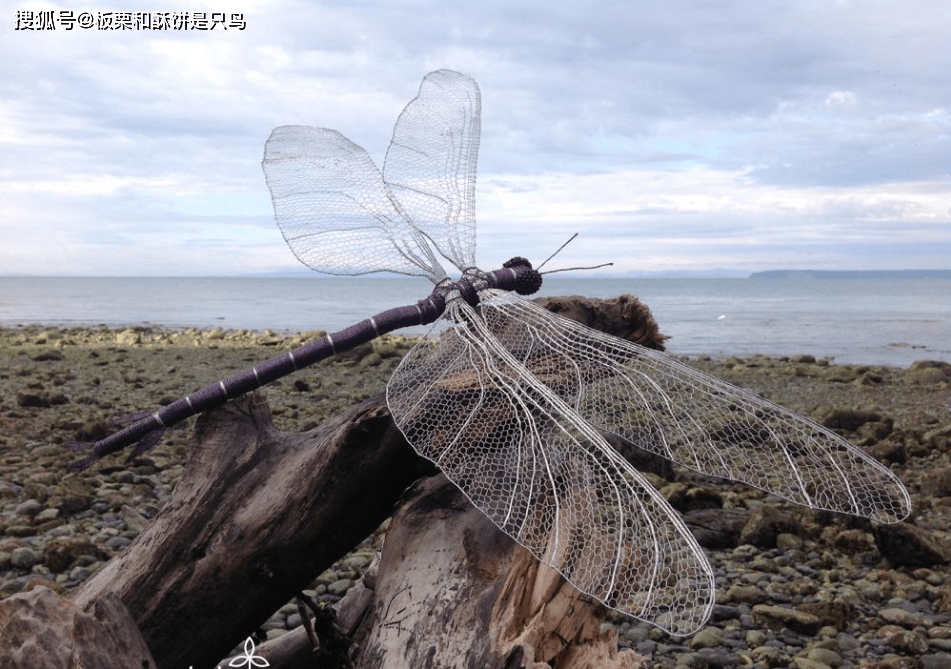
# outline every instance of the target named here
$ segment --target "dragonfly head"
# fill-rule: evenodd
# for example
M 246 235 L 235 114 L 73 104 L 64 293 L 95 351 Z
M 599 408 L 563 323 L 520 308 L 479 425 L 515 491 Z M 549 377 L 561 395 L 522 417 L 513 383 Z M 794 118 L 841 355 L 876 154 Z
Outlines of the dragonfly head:
M 538 291 L 542 284 L 542 276 L 537 270 L 533 269 L 531 262 L 524 258 L 520 257 L 515 257 L 503 263 L 503 267 L 514 269 L 518 274 L 514 291 L 521 295 L 529 295 Z

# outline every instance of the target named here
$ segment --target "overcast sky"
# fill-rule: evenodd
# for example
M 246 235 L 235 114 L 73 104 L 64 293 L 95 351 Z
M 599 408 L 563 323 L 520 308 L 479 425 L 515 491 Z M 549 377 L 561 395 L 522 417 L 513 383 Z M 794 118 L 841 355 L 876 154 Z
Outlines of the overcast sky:
M 920 1 L 642 2 L 403 1 L 277 2 L 173 3 L 131 0 L 59 3 L 0 0 L 0 274 L 101 275 L 231 275 L 295 270 L 299 266 L 276 226 L 261 166 L 264 142 L 276 125 L 317 125 L 342 131 L 381 164 L 395 120 L 429 71 L 447 67 L 475 77 L 482 91 L 482 130 L 477 197 L 480 266 L 489 270 L 514 254 L 543 260 L 573 232 L 580 233 L 555 266 L 615 262 L 612 272 L 795 268 L 832 269 L 951 268 L 951 5 L 945 0 Z M 15 30 L 17 10 L 91 11 L 243 11 L 246 29 L 199 31 Z

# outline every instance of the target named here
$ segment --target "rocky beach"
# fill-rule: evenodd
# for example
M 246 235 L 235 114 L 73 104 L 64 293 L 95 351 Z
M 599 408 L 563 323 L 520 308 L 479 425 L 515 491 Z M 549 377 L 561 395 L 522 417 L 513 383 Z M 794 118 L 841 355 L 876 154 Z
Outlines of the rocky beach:
M 904 482 L 913 498 L 913 517 L 898 526 L 875 526 L 868 521 L 803 509 L 754 489 L 677 470 L 650 474 L 651 481 L 685 518 L 707 552 L 717 574 L 717 605 L 706 629 L 684 640 L 610 614 L 604 624 L 616 626 L 621 644 L 653 659 L 655 667 L 795 667 L 799 669 L 941 669 L 951 664 L 951 363 L 922 361 L 905 368 L 840 365 L 805 354 L 787 358 L 690 359 L 687 363 L 796 411 L 835 430 L 891 468 Z M 109 420 L 160 406 L 322 334 L 315 332 L 287 336 L 264 332 L 157 328 L 61 328 L 30 326 L 0 329 L 0 598 L 43 584 L 67 594 L 125 548 L 161 509 L 182 473 L 193 420 L 169 431 L 157 447 L 126 465 L 123 456 L 111 456 L 85 472 L 71 473 L 67 467 L 78 456 L 64 447 L 69 440 L 94 441 L 112 431 Z M 387 336 L 262 388 L 280 430 L 305 431 L 382 389 L 413 339 Z M 338 600 L 361 576 L 383 538 L 383 529 L 317 579 L 308 594 L 324 603 Z M 300 624 L 296 605 L 288 603 L 268 621 L 263 630 L 273 638 Z

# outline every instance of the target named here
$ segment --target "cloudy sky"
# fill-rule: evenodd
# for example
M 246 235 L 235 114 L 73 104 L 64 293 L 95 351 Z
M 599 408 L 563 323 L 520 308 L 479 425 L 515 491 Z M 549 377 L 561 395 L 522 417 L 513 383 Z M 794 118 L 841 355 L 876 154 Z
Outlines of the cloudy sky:
M 474 76 L 482 89 L 482 133 L 477 194 L 480 265 L 487 269 L 516 254 L 542 260 L 575 231 L 581 234 L 559 257 L 560 266 L 615 262 L 611 272 L 800 268 L 825 269 L 951 268 L 951 12 L 944 0 L 726 2 L 711 0 L 648 2 L 633 0 L 566 2 L 383 0 L 178 3 L 129 1 L 56 3 L 0 0 L 0 275 L 229 275 L 291 271 L 300 267 L 277 230 L 261 166 L 264 141 L 278 125 L 299 124 L 337 128 L 381 163 L 397 116 L 429 71 L 446 67 Z M 17 11 L 111 11 L 243 12 L 246 29 L 201 31 L 17 30 Z

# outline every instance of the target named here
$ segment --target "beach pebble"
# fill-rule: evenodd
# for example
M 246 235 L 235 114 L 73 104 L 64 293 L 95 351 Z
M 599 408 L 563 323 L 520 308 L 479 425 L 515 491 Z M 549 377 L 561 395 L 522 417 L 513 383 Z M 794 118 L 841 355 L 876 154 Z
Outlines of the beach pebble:
M 711 648 L 718 648 L 723 642 L 723 631 L 716 627 L 712 626 L 708 626 L 700 631 L 688 640 L 687 645 L 690 649 Z
M 738 540 L 740 544 L 747 544 L 762 548 L 775 548 L 778 535 L 785 533 L 794 533 L 798 530 L 796 521 L 792 515 L 772 506 L 762 505 L 753 511 L 741 532 Z
M 834 669 L 840 666 L 843 661 L 840 654 L 830 649 L 819 647 L 813 647 L 807 652 L 805 657 L 810 660 L 818 662 Z
M 353 580 L 349 579 L 340 579 L 328 585 L 327 588 L 328 592 L 333 595 L 341 596 L 347 592 L 354 584 Z
M 22 546 L 13 549 L 10 553 L 10 564 L 15 567 L 23 569 L 29 569 L 40 562 L 40 557 L 31 547 Z
M 896 626 L 886 625 L 878 630 L 878 634 L 886 639 L 889 645 L 894 649 L 900 652 L 906 652 L 916 654 L 920 654 L 928 651 L 928 643 L 926 638 L 920 633 L 900 628 Z
M 921 483 L 921 492 L 931 497 L 944 497 L 951 496 L 951 466 L 947 466 L 934 469 L 924 473 Z
M 105 541 L 105 546 L 116 551 L 123 549 L 132 543 L 132 540 L 124 536 L 114 536 Z
M 921 616 L 901 608 L 886 608 L 878 612 L 878 616 L 888 623 L 892 623 L 898 625 L 909 628 L 913 628 L 921 624 Z
M 60 514 L 59 508 L 43 508 L 34 518 L 34 522 L 39 524 L 54 520 L 58 518 Z
M 142 340 L 140 333 L 133 329 L 126 329 L 117 333 L 115 339 L 116 343 L 122 346 L 134 346 L 140 344 Z
M 788 666 L 789 659 L 787 654 L 777 647 L 764 645 L 751 650 L 749 654 L 755 661 L 761 664 L 761 666 L 773 668 L 783 667 Z
M 29 357 L 33 362 L 54 361 L 60 361 L 64 359 L 64 355 L 61 351 L 54 349 L 46 349 Z
M 32 517 L 37 515 L 40 511 L 44 509 L 44 505 L 40 502 L 34 499 L 29 499 L 19 504 L 14 508 L 14 512 L 18 515 Z
M 831 669 L 830 665 L 816 660 L 804 657 L 795 657 L 793 660 L 793 666 L 797 669 Z
M 925 654 L 919 657 L 919 669 L 947 669 L 951 668 L 951 654 L 945 653 L 936 653 L 932 654 Z
M 895 523 L 893 524 L 882 524 L 873 526 L 873 534 L 877 548 L 881 553 L 893 566 L 916 567 L 930 567 L 946 564 L 951 560 L 951 552 L 933 538 L 931 531 L 906 523 Z
M 925 360 L 920 360 L 912 363 L 906 373 L 906 377 L 909 382 L 924 385 L 937 384 L 951 380 L 951 364 L 943 361 Z
M 771 605 L 761 604 L 753 607 L 754 620 L 774 630 L 780 631 L 784 628 L 808 634 L 815 634 L 821 626 L 821 621 L 817 616 L 792 609 Z

